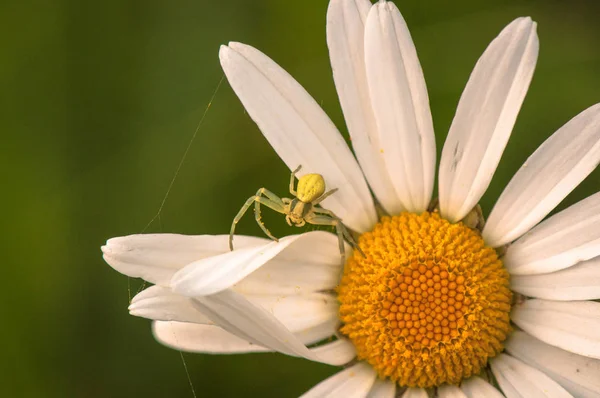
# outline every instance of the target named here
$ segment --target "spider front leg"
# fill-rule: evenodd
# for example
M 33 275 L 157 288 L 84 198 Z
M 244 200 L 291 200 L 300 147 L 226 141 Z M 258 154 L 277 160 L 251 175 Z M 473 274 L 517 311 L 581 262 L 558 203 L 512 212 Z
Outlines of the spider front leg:
M 295 182 L 296 174 L 301 170 L 302 166 L 300 165 L 293 171 L 292 172 L 290 177 L 289 190 L 290 192 L 294 197 L 297 196 L 297 193 L 294 186 L 295 186 Z
M 237 224 L 253 203 L 255 203 L 255 219 L 258 224 L 266 235 L 273 240 L 278 241 L 278 239 L 272 235 L 261 220 L 261 213 L 260 204 L 264 205 L 280 213 L 285 214 L 285 205 L 281 198 L 276 195 L 265 188 L 260 188 L 255 195 L 248 198 L 234 219 L 230 229 L 229 244 L 230 250 L 233 250 L 233 239 L 235 228 Z
M 322 214 L 338 221 L 336 226 L 336 230 L 339 236 L 339 231 L 341 231 L 343 236 L 348 243 L 364 257 L 366 258 L 366 256 L 360 247 L 359 247 L 357 242 L 354 237 L 343 223 L 341 219 L 334 214 L 331 210 L 320 208 L 313 208 L 312 211 L 317 214 Z M 331 191 L 338 190 L 336 189 Z
M 334 188 L 325 193 L 315 200 L 312 203 L 313 206 L 317 205 L 329 196 L 338 191 L 338 188 Z M 334 216 L 333 213 L 329 212 Z
M 330 211 L 323 209 L 313 209 L 313 211 L 306 215 L 305 218 L 306 222 L 316 225 L 334 226 L 336 229 L 339 244 L 339 248 L 343 263 L 346 263 L 344 240 L 347 240 L 350 245 L 364 255 L 362 251 L 358 246 L 356 242 L 342 222 L 337 216 Z
M 287 223 L 289 226 L 293 226 L 293 225 L 291 221 L 289 210 L 292 200 L 293 199 L 287 198 L 281 198 L 282 201 L 286 209 L 285 213 L 286 215 L 285 219 Z

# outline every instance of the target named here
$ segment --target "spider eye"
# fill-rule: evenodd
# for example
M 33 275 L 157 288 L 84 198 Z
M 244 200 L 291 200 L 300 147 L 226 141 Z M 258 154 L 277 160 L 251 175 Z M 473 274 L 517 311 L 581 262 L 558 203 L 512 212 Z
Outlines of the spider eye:
M 324 179 L 322 175 L 318 174 L 306 174 L 299 179 L 297 189 L 297 197 L 301 202 L 309 203 L 315 200 L 320 197 L 324 193 L 326 188 Z

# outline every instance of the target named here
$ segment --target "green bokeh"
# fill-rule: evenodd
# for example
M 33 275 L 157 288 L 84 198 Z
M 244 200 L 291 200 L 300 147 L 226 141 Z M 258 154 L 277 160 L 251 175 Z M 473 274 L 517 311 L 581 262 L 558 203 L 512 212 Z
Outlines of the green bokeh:
M 0 68 L 2 136 L 0 143 L 2 252 L 1 335 L 4 356 L 0 366 L 0 397 L 193 397 L 180 354 L 154 342 L 147 320 L 128 316 L 128 279 L 111 269 L 101 258 L 99 247 L 109 237 L 141 232 L 157 211 L 196 126 L 222 76 L 217 56 L 219 45 L 235 39 L 262 49 L 295 76 L 323 107 L 343 133 L 347 134 L 333 86 L 325 41 L 326 1 L 230 0 L 226 2 L 109 0 L 100 2 L 59 0 L 0 3 Z M 486 214 L 511 176 L 533 150 L 556 129 L 585 108 L 600 101 L 600 8 L 597 1 L 431 1 L 398 1 L 410 27 L 426 77 L 440 151 L 462 89 L 475 62 L 491 39 L 513 18 L 529 14 L 539 23 L 540 55 L 535 77 L 502 162 L 482 203 Z M 228 84 L 224 81 L 185 160 L 159 218 L 147 231 L 195 234 L 224 233 L 245 198 L 262 185 L 285 194 L 288 171 L 244 111 Z M 337 369 L 277 354 L 218 356 L 184 354 L 191 381 L 198 396 L 297 396 Z M 561 204 L 562 208 L 598 190 L 598 170 Z M 275 235 L 289 232 L 279 217 L 266 216 Z M 239 233 L 260 234 L 251 217 L 239 226 Z M 139 281 L 130 280 L 133 293 Z

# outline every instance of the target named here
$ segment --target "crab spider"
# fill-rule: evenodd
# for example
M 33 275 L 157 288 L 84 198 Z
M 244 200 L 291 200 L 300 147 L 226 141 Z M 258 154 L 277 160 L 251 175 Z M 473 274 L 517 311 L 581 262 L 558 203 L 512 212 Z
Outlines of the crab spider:
M 253 203 L 256 221 L 266 235 L 273 240 L 278 241 L 265 226 L 261 219 L 261 204 L 285 215 L 286 223 L 291 226 L 301 227 L 307 224 L 331 226 L 336 228 L 342 260 L 345 264 L 345 255 L 344 240 L 348 241 L 350 245 L 364 255 L 353 236 L 340 219 L 331 211 L 317 206 L 326 198 L 336 192 L 337 188 L 325 192 L 326 186 L 323 176 L 319 174 L 307 174 L 298 179 L 297 191 L 295 187 L 295 178 L 302 166 L 300 166 L 290 174 L 289 190 L 294 198 L 281 198 L 265 188 L 260 188 L 255 195 L 248 198 L 234 219 L 230 231 L 229 244 L 230 250 L 233 250 L 233 239 L 235 228 L 237 224 Z

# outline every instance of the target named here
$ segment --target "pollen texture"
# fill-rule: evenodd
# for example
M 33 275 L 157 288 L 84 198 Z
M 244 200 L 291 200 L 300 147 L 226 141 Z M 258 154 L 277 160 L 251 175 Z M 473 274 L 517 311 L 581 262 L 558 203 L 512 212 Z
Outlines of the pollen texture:
M 434 387 L 444 383 L 457 384 L 464 379 L 481 372 L 488 359 L 498 354 L 503 348 L 503 342 L 510 330 L 509 314 L 511 299 L 508 274 L 494 250 L 486 246 L 479 233 L 459 223 L 451 224 L 436 213 L 419 214 L 403 213 L 398 216 L 383 218 L 372 231 L 360 236 L 358 244 L 366 256 L 356 253 L 348 259 L 338 290 L 340 305 L 341 330 L 355 345 L 359 359 L 369 362 L 382 378 L 389 378 L 402 386 L 417 387 Z

